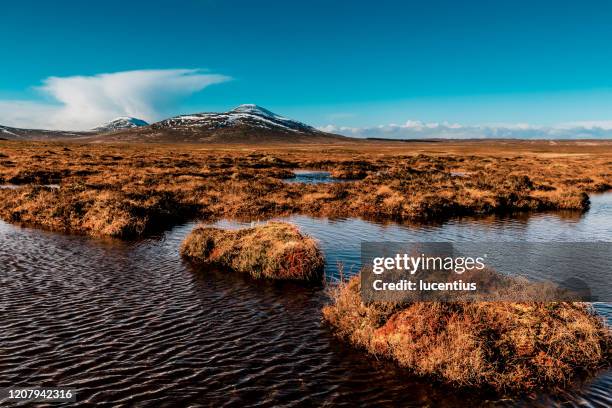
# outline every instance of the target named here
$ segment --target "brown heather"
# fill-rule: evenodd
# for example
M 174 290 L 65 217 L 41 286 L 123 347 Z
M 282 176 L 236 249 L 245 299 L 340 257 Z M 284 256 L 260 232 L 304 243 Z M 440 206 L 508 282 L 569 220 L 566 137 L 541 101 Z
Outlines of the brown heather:
M 296 227 L 290 224 L 278 222 L 270 222 L 256 227 L 234 230 L 225 230 L 202 226 L 195 228 L 185 239 L 181 248 L 181 255 L 197 264 L 211 265 L 224 267 L 237 272 L 247 273 L 256 278 L 291 280 L 321 281 L 324 267 L 324 261 L 315 239 L 302 235 Z
M 53 230 L 97 236 L 138 237 L 188 218 L 197 217 L 206 219 L 223 217 L 255 219 L 299 213 L 316 216 L 353 216 L 399 221 L 440 220 L 451 216 L 560 209 L 584 210 L 588 205 L 588 193 L 608 190 L 612 182 L 612 142 L 476 141 L 453 142 L 359 142 L 318 145 L 233 145 L 92 144 L 0 141 L 0 183 L 22 185 L 14 190 L 2 190 L 0 217 L 10 222 L 31 225 Z M 308 185 L 284 183 L 282 179 L 291 175 L 291 168 L 329 170 L 336 176 L 352 180 L 345 183 Z M 54 183 L 62 185 L 58 190 L 37 185 Z
M 609 366 L 612 361 L 612 336 L 610 331 L 585 303 L 494 302 L 416 302 L 401 306 L 389 303 L 374 303 L 367 305 L 361 302 L 359 275 L 330 289 L 332 303 L 323 309 L 324 319 L 330 324 L 336 335 L 376 356 L 390 359 L 420 375 L 432 377 L 458 386 L 483 387 L 505 392 L 522 392 L 546 386 L 563 386 L 575 377 Z

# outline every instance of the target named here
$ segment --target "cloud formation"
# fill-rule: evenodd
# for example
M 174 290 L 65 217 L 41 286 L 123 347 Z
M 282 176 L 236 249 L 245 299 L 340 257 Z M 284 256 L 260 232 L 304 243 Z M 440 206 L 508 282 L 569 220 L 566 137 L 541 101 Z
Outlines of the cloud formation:
M 552 126 L 539 126 L 527 124 L 474 125 L 468 126 L 447 122 L 439 123 L 433 122 L 429 123 L 410 120 L 402 124 L 392 124 L 369 127 L 353 127 L 329 125 L 318 128 L 323 131 L 354 137 L 371 138 L 409 139 L 444 138 L 466 139 L 471 138 L 510 138 L 533 139 L 597 139 L 612 138 L 612 121 L 576 122 L 570 122 Z
M 119 116 L 131 116 L 150 121 L 160 120 L 182 99 L 211 85 L 231 80 L 228 76 L 207 73 L 197 69 L 166 69 L 162 70 L 139 70 L 100 74 L 91 76 L 51 77 L 44 80 L 41 86 L 36 88 L 48 98 L 51 102 L 42 102 L 11 100 L 0 100 L 0 124 L 16 127 L 73 130 L 90 129 L 107 122 Z

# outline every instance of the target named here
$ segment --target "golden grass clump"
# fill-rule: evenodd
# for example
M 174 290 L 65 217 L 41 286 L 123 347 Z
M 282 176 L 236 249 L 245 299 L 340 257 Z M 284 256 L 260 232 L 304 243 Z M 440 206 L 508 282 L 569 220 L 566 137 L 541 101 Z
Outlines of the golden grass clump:
M 554 386 L 566 384 L 576 376 L 610 366 L 612 338 L 610 330 L 587 304 L 566 302 L 549 303 L 531 302 L 456 302 L 452 303 L 432 302 L 416 302 L 403 305 L 392 303 L 374 303 L 367 305 L 361 301 L 359 275 L 331 289 L 332 303 L 323 309 L 323 316 L 338 336 L 374 355 L 390 359 L 420 375 L 433 377 L 455 385 L 491 388 L 496 390 L 521 392 L 549 385 Z
M 195 263 L 222 266 L 241 273 L 247 273 L 256 278 L 262 278 L 284 280 L 300 280 L 315 281 L 321 279 L 324 266 L 324 259 L 315 240 L 300 233 L 295 225 L 279 222 L 270 222 L 255 227 L 236 230 L 226 230 L 203 226 L 196 227 L 184 241 L 181 248 L 181 255 Z
M 0 212 L 4 211 L 7 220 L 20 224 L 35 225 L 51 230 L 95 236 L 106 236 L 126 239 L 139 237 L 194 213 L 193 209 L 177 201 L 174 195 L 156 191 L 133 191 L 128 193 L 109 189 L 100 191 L 68 186 L 61 188 L 35 187 L 28 186 L 13 190 L 4 190 L 7 200 L 0 202 Z

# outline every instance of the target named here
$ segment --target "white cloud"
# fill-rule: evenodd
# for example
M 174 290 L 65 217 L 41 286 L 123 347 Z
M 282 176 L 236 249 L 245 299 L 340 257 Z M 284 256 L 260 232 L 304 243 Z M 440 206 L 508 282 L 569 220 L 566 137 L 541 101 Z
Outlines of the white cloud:
M 49 98 L 51 102 L 40 102 L 13 100 L 0 100 L 0 124 L 17 127 L 74 130 L 90 129 L 119 116 L 131 116 L 150 121 L 158 120 L 164 117 L 178 101 L 213 84 L 227 81 L 232 78 L 222 75 L 212 74 L 196 69 L 165 69 L 163 70 L 139 70 L 100 74 L 92 76 L 50 77 L 44 80 L 42 86 L 35 88 Z
M 409 120 L 402 124 L 392 124 L 367 127 L 353 127 L 329 125 L 318 128 L 323 131 L 354 137 L 369 138 L 413 139 L 436 138 L 455 138 L 459 139 L 476 138 L 512 138 L 535 139 L 593 139 L 612 138 L 612 121 L 579 122 L 565 123 L 553 126 L 540 126 L 522 123 L 514 124 L 470 125 L 463 125 L 445 122 L 441 123 L 432 122 L 428 123 L 419 121 Z
M 598 129 L 596 128 L 607 130 L 612 130 L 612 119 L 607 121 L 588 121 L 568 122 L 558 125 L 559 128 L 566 128 L 566 129 L 578 127 L 582 127 L 588 129 Z

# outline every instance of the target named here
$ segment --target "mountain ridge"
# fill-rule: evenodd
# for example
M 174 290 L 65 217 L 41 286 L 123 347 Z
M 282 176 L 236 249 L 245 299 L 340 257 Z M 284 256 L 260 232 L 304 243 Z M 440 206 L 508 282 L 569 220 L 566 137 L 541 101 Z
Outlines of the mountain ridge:
M 79 139 L 85 137 L 91 136 L 93 132 L 83 131 L 70 131 L 54 130 L 36 129 L 18 128 L 0 125 L 0 140 L 54 140 Z
M 323 143 L 352 140 L 344 136 L 324 132 L 306 124 L 274 113 L 269 110 L 254 104 L 242 104 L 226 112 L 205 112 L 175 116 L 150 124 L 143 120 L 131 117 L 120 117 L 89 131 L 76 132 L 44 130 L 21 129 L 0 126 L 0 138 L 33 140 L 76 139 L 93 142 L 118 141 L 132 142 L 193 143 Z
M 147 126 L 119 131 L 104 135 L 96 136 L 97 140 L 163 142 L 204 143 L 321 143 L 351 140 L 350 138 L 321 131 L 304 123 L 281 116 L 255 104 L 242 104 L 226 112 L 205 112 L 175 116 L 151 124 Z

